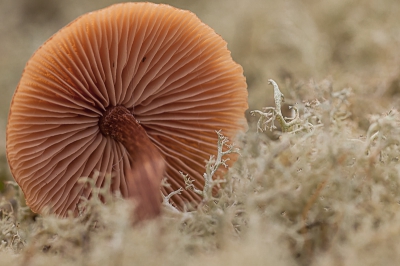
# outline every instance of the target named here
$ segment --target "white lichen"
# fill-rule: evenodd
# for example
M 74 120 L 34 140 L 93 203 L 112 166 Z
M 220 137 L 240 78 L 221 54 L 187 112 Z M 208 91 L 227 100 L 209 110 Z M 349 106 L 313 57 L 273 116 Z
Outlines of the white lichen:
M 266 107 L 261 110 L 263 111 L 257 110 L 251 111 L 250 114 L 254 116 L 257 114 L 261 116 L 260 117 L 257 123 L 257 131 L 265 132 L 268 129 L 272 131 L 277 128 L 275 125 L 275 120 L 279 123 L 283 132 L 287 132 L 295 130 L 295 126 L 299 124 L 299 113 L 297 108 L 293 106 L 289 107 L 294 110 L 294 117 L 292 118 L 284 117 L 281 110 L 284 99 L 284 95 L 280 90 L 278 84 L 273 80 L 269 78 L 268 83 L 273 85 L 274 93 L 274 97 L 275 107 Z

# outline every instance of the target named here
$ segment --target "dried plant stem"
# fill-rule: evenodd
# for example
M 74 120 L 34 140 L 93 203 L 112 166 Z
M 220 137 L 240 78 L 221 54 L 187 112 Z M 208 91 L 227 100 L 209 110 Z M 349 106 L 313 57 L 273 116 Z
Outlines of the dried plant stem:
M 307 236 L 308 229 L 307 222 L 308 214 L 314 203 L 315 203 L 324 187 L 325 187 L 328 181 L 328 178 L 318 184 L 318 186 L 315 192 L 308 200 L 303 210 L 302 214 L 303 226 L 301 230 L 301 232 L 305 239 L 305 249 L 309 256 L 312 256 L 312 248 L 311 243 Z

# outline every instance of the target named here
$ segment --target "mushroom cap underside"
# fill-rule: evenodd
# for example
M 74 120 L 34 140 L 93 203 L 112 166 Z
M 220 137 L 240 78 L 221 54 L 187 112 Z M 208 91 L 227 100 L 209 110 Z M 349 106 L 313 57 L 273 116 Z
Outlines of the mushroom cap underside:
M 121 192 L 123 196 L 127 194 L 126 174 L 130 169 L 129 157 L 123 145 L 101 134 L 97 123 L 109 106 L 125 106 L 139 122 L 165 159 L 167 168 L 166 177 L 171 186 L 162 188 L 164 195 L 185 185 L 179 171 L 186 173 L 195 180 L 194 185 L 201 188 L 205 162 L 212 154 L 216 154 L 217 135 L 215 131 L 220 129 L 230 139 L 246 127 L 244 113 L 247 108 L 247 89 L 242 67 L 233 61 L 225 41 L 209 27 L 200 21 L 193 13 L 168 6 L 148 3 L 124 3 L 86 14 L 76 19 L 54 35 L 37 50 L 27 64 L 12 101 L 7 129 L 7 156 L 12 174 L 24 192 L 28 206 L 35 212 L 40 212 L 48 205 L 54 212 L 63 216 L 70 210 L 75 210 L 81 196 L 90 197 L 91 189 L 78 181 L 80 177 L 96 178 L 96 186 L 102 186 L 106 175 L 112 174 L 112 190 Z M 179 208 L 187 201 L 199 202 L 199 195 L 186 190 L 171 199 Z

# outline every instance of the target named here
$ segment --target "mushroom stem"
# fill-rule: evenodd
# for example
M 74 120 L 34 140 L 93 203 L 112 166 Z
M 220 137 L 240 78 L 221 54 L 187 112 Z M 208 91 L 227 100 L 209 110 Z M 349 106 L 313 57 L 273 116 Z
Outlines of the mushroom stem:
M 144 129 L 126 107 L 122 106 L 116 106 L 108 109 L 101 118 L 99 122 L 100 130 L 104 136 L 109 137 L 121 143 L 129 153 L 131 165 L 131 171 L 127 172 L 128 197 L 134 199 L 136 204 L 135 215 L 135 220 L 142 220 L 155 217 L 160 214 L 161 201 L 160 186 L 165 170 L 165 162 L 163 157 L 156 146 L 152 143 Z

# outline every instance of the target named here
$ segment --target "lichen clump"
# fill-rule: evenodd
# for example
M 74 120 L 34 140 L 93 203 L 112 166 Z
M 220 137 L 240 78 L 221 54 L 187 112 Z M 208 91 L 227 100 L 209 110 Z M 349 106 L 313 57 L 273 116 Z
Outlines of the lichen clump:
M 218 132 L 217 155 L 205 163 L 204 176 L 206 185 L 203 190 L 195 187 L 187 174 L 181 173 L 187 185 L 176 192 L 189 188 L 202 196 L 203 200 L 197 207 L 188 205 L 185 212 L 177 211 L 169 202 L 170 195 L 164 198 L 163 213 L 160 218 L 131 228 L 129 214 L 132 206 L 118 195 L 110 195 L 107 188 L 111 181 L 110 177 L 104 188 L 95 190 L 96 196 L 82 203 L 80 217 L 61 219 L 48 215 L 33 218 L 21 204 L 16 187 L 10 187 L 17 191 L 12 199 L 3 199 L 1 206 L 0 234 L 2 263 L 6 265 L 22 264 L 27 265 L 129 265 L 133 264 L 192 265 L 219 265 L 223 263 L 231 265 L 347 265 L 383 265 L 399 259 L 400 246 L 398 242 L 400 215 L 399 145 L 400 141 L 400 114 L 393 109 L 386 113 L 371 116 L 369 129 L 363 131 L 351 114 L 351 90 L 347 88 L 335 90 L 329 80 L 308 83 L 303 89 L 310 90 L 317 88 L 323 97 L 308 99 L 293 98 L 295 111 L 294 117 L 268 120 L 269 126 L 259 122 L 258 128 L 277 130 L 279 137 L 273 141 L 263 132 L 257 132 L 257 126 L 252 127 L 236 141 L 237 145 L 223 136 L 223 130 Z M 218 168 L 227 166 L 223 156 L 233 152 L 240 152 L 240 158 L 224 177 L 218 176 Z M 269 111 L 278 113 L 279 104 L 254 113 L 262 116 Z M 282 134 L 280 123 L 294 121 Z

